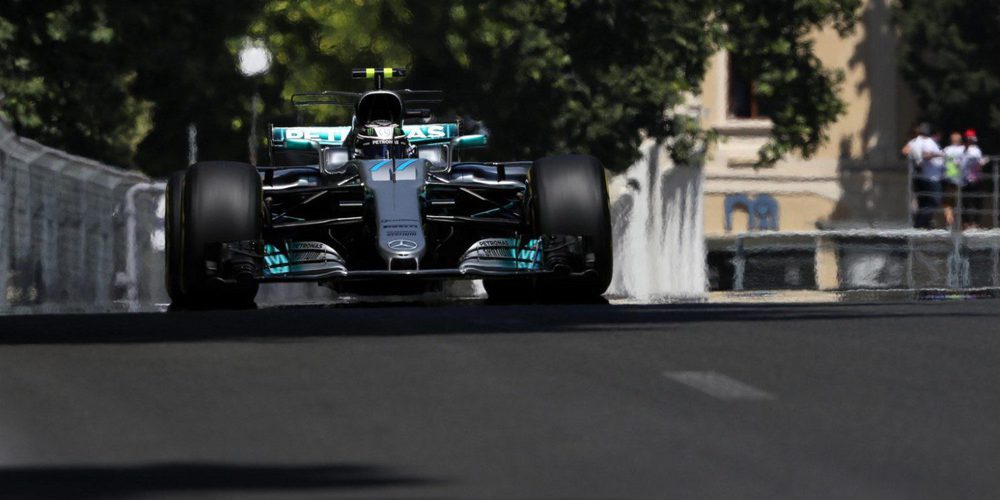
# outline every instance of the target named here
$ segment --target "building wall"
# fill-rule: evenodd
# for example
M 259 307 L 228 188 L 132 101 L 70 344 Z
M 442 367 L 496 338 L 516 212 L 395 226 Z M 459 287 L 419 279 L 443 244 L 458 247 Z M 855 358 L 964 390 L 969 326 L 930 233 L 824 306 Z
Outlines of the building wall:
M 769 120 L 735 119 L 728 117 L 728 55 L 723 51 L 714 56 L 699 96 L 703 125 L 718 130 L 721 141 L 711 149 L 705 168 L 705 213 L 706 235 L 726 235 L 724 201 L 727 194 L 745 194 L 754 199 L 761 194 L 769 195 L 779 203 L 779 230 L 809 230 L 824 227 L 902 227 L 908 223 L 907 174 L 899 150 L 914 119 L 914 105 L 898 73 L 896 60 L 898 41 L 891 23 L 891 0 L 866 0 L 862 8 L 861 19 L 854 33 L 842 38 L 832 29 L 823 29 L 814 34 L 816 52 L 826 68 L 842 70 L 846 77 L 839 93 L 847 105 L 847 112 L 828 129 L 829 140 L 809 159 L 791 156 L 773 166 L 755 169 L 757 152 L 770 136 Z M 747 214 L 738 213 L 732 231 L 746 230 Z

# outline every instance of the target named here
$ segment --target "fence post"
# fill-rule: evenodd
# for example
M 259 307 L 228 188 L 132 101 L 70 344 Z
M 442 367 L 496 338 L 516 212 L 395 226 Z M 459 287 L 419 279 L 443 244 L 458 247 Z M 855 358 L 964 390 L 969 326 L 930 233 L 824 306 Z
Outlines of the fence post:
M 952 250 L 949 256 L 948 283 L 949 288 L 967 288 L 970 284 L 968 254 L 964 235 L 962 186 L 956 183 L 956 191 L 953 210 L 953 223 L 949 229 L 952 239 Z
M 33 256 L 33 246 L 34 240 L 37 236 L 35 232 L 35 213 L 34 200 L 32 195 L 35 182 L 33 178 L 37 169 L 36 162 L 39 155 L 35 155 L 25 160 L 25 166 L 22 177 L 23 182 L 19 191 L 19 199 L 13 200 L 13 208 L 19 212 L 19 217 L 14 223 L 14 230 L 19 232 L 18 238 L 13 239 L 12 243 L 16 246 L 14 257 L 14 265 L 18 269 L 15 296 L 20 304 L 33 302 L 32 294 L 35 289 L 34 277 L 35 263 Z
M 7 307 L 7 276 L 10 265 L 8 260 L 10 256 L 12 245 L 11 236 L 8 232 L 8 225 L 10 205 L 13 194 L 13 184 L 7 163 L 7 153 L 0 147 L 0 309 Z
M 914 289 L 914 254 L 913 235 L 906 236 L 907 246 L 907 262 L 906 271 L 907 289 Z
M 992 229 L 1000 228 L 1000 160 L 993 160 L 992 163 L 993 192 L 991 212 L 992 214 Z
M 915 224 L 914 195 L 914 167 L 911 162 L 907 159 L 907 203 L 906 212 L 908 215 L 908 227 L 913 228 Z
M 129 309 L 135 311 L 138 307 L 140 278 L 138 268 L 137 222 L 137 212 L 135 202 L 136 195 L 141 192 L 162 191 L 166 187 L 164 183 L 139 183 L 130 187 L 125 195 L 126 239 L 125 269 L 126 281 L 126 297 Z
M 970 282 L 969 269 L 969 264 L 963 232 L 953 230 L 951 233 L 952 241 L 952 249 L 948 257 L 948 270 L 947 287 L 953 289 L 960 289 L 967 288 Z
M 954 222 L 959 231 L 964 231 L 964 225 L 963 220 L 964 212 L 963 189 L 963 185 L 956 184 L 956 197 L 954 215 L 955 213 Z M 961 181 L 965 181 L 963 177 Z
M 1000 287 L 1000 242 L 995 238 L 991 238 L 991 249 L 992 271 L 992 283 L 993 287 Z
M 736 248 L 733 262 L 734 264 L 734 291 L 742 291 L 744 288 L 744 278 L 746 261 L 744 251 L 744 245 L 742 235 L 736 235 Z

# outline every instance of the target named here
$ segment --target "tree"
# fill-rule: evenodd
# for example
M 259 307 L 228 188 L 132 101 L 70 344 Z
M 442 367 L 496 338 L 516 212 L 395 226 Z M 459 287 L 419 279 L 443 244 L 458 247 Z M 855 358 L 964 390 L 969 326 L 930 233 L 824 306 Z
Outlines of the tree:
M 250 23 L 264 6 L 261 0 L 175 0 L 171 2 L 136 2 L 129 0 L 106 0 L 109 25 L 116 33 L 118 61 L 136 75 L 128 90 L 135 97 L 151 104 L 150 126 L 129 163 L 153 174 L 162 175 L 187 166 L 188 125 L 194 123 L 198 130 L 199 159 L 247 159 L 247 138 L 250 127 L 249 112 L 254 83 L 239 73 L 236 53 Z
M 823 67 L 813 53 L 810 31 L 830 25 L 844 35 L 853 28 L 860 0 L 784 0 L 648 1 L 574 0 L 545 2 L 501 0 L 469 1 L 407 2 L 411 11 L 438 13 L 412 23 L 404 18 L 397 28 L 421 43 L 412 43 L 416 79 L 427 83 L 440 82 L 463 107 L 486 120 L 495 132 L 497 153 L 529 157 L 567 151 L 582 151 L 597 155 L 613 170 L 624 169 L 638 158 L 638 145 L 643 137 L 670 141 L 675 158 L 683 161 L 696 137 L 704 134 L 683 112 L 674 112 L 689 93 L 697 92 L 709 58 L 720 47 L 735 53 L 747 73 L 756 75 L 761 96 L 770 101 L 775 138 L 761 151 L 761 163 L 770 163 L 793 149 L 809 157 L 826 138 L 824 131 L 845 109 L 836 92 L 843 75 Z
M 440 1 L 434 2 L 408 2 L 410 11 L 432 12 L 433 18 L 399 22 L 396 31 L 410 34 L 414 56 L 414 81 L 427 86 L 442 85 L 456 108 L 487 122 L 493 132 L 495 155 L 523 158 L 573 151 L 589 153 L 601 158 L 610 169 L 622 170 L 638 158 L 638 147 L 643 135 L 659 139 L 695 133 L 692 122 L 684 116 L 670 111 L 698 88 L 720 32 L 718 25 L 704 25 L 713 12 L 711 2 L 515 1 Z
M 984 150 L 997 150 L 1000 146 L 1000 64 L 996 56 L 1000 48 L 1000 39 L 996 35 L 996 28 L 1000 23 L 1000 4 L 993 2 L 972 2 L 965 0 L 903 0 L 896 6 L 895 18 L 901 34 L 900 55 L 900 70 L 917 97 L 921 119 L 942 126 L 946 130 L 963 130 L 969 127 L 976 128 Z
M 825 138 L 823 131 L 844 109 L 836 93 L 838 74 L 822 67 L 812 52 L 809 32 L 830 24 L 843 33 L 851 29 L 860 0 L 303 0 L 295 2 L 271 0 L 186 0 L 154 4 L 112 0 L 11 1 L 14 13 L 0 13 L 0 82 L 13 96 L 5 108 L 20 129 L 53 145 L 117 163 L 140 165 L 149 172 L 162 173 L 184 166 L 186 124 L 198 124 L 202 158 L 241 158 L 244 150 L 253 84 L 236 73 L 235 54 L 244 36 L 263 39 L 275 55 L 272 71 L 255 82 L 265 101 L 265 115 L 282 124 L 296 117 L 287 100 L 293 92 L 333 88 L 364 89 L 363 84 L 348 80 L 350 67 L 378 65 L 411 67 L 406 87 L 443 89 L 449 97 L 442 111 L 481 119 L 492 129 L 492 157 L 527 158 L 570 151 L 595 154 L 611 169 L 622 170 L 639 158 L 638 146 L 645 136 L 668 143 L 676 159 L 683 160 L 706 133 L 680 108 L 700 86 L 710 56 L 721 47 L 738 54 L 774 111 L 774 140 L 762 151 L 761 162 L 773 161 L 791 150 L 810 155 Z M 333 110 L 322 110 L 318 121 L 345 120 Z
M 129 87 L 137 75 L 114 55 L 116 41 L 104 8 L 94 2 L 66 2 L 53 6 L 46 2 L 10 0 L 0 12 L 0 89 L 7 94 L 2 107 L 4 116 L 12 121 L 21 134 L 81 155 L 111 161 L 130 156 L 130 151 L 143 135 L 142 127 L 135 125 L 148 118 L 149 108 L 131 95 Z
M 200 149 L 208 157 L 229 157 L 245 146 L 246 112 L 251 84 L 237 72 L 234 55 L 227 44 L 232 38 L 244 34 L 247 24 L 258 14 L 259 2 L 230 0 L 141 3 L 119 0 L 68 0 L 49 2 L 9 0 L 0 14 L 0 89 L 8 95 L 1 109 L 21 134 L 77 154 L 124 166 L 140 166 L 149 173 L 162 174 L 186 166 L 187 124 L 194 123 L 207 132 Z
M 351 68 L 377 65 L 394 66 L 410 66 L 411 58 L 409 47 L 384 26 L 387 17 L 404 18 L 410 14 L 403 10 L 399 1 L 301 0 L 294 2 L 268 2 L 248 29 L 249 36 L 263 40 L 274 55 L 272 70 L 265 78 L 267 115 L 277 123 L 292 123 L 298 118 L 298 112 L 290 107 L 292 93 L 321 90 L 366 89 L 370 83 L 351 81 Z M 306 111 L 314 120 L 347 122 L 349 118 L 345 108 L 318 107 Z
M 808 158 L 828 138 L 824 129 L 846 110 L 837 93 L 844 76 L 841 71 L 824 68 L 814 53 L 814 43 L 809 35 L 818 28 L 832 27 L 843 37 L 853 29 L 861 4 L 860 0 L 760 0 L 728 1 L 720 0 L 716 18 L 728 27 L 721 43 L 741 65 L 740 69 L 744 74 L 753 75 L 760 98 L 768 101 L 769 117 L 773 121 L 772 139 L 760 152 L 761 163 L 772 163 L 793 150 Z

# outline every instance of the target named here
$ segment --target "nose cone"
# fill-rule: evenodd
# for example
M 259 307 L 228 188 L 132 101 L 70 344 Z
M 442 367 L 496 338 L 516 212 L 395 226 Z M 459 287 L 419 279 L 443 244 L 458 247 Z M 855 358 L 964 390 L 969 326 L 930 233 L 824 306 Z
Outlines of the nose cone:
M 391 259 L 418 259 L 422 257 L 425 251 L 425 242 L 418 211 L 416 217 L 409 215 L 399 215 L 388 218 L 379 218 L 379 248 L 383 257 L 387 262 Z
M 358 160 L 361 176 L 374 200 L 376 218 L 378 229 L 378 249 L 388 268 L 394 270 L 419 269 L 419 263 L 426 251 L 426 247 L 421 216 L 420 194 L 424 184 L 427 161 L 413 158 L 389 160 Z

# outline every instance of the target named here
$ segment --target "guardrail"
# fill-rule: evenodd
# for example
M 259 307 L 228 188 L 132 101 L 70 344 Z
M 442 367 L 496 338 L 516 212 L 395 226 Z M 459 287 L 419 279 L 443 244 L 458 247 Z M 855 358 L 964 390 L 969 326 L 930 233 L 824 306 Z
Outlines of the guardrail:
M 826 290 L 920 288 L 965 289 L 969 288 L 1000 287 L 1000 229 L 958 231 L 905 229 L 889 230 L 861 229 L 793 232 L 760 231 L 713 238 L 709 241 L 710 266 L 715 253 L 715 289 L 742 290 L 772 288 L 794 288 Z M 731 270 L 731 282 L 719 276 L 719 268 L 728 266 Z
M 978 181 L 970 186 L 955 189 L 953 202 L 954 218 L 958 226 L 965 220 L 973 222 L 979 227 L 1000 228 L 1000 160 L 993 159 L 984 166 Z M 947 202 L 948 193 L 938 193 L 918 190 L 914 165 L 908 166 L 909 176 L 908 208 L 910 216 L 910 226 L 914 227 L 917 215 L 922 211 L 917 205 L 918 198 L 922 196 L 937 196 Z M 924 209 L 936 218 L 946 211 L 943 203 L 932 209 Z
M 163 243 L 162 206 L 163 185 L 137 172 L 120 169 L 60 151 L 17 136 L 8 125 L 0 121 L 0 307 L 35 306 L 47 304 L 99 304 L 130 298 L 161 300 L 162 248 Z M 147 276 L 158 276 L 155 280 L 142 279 Z

